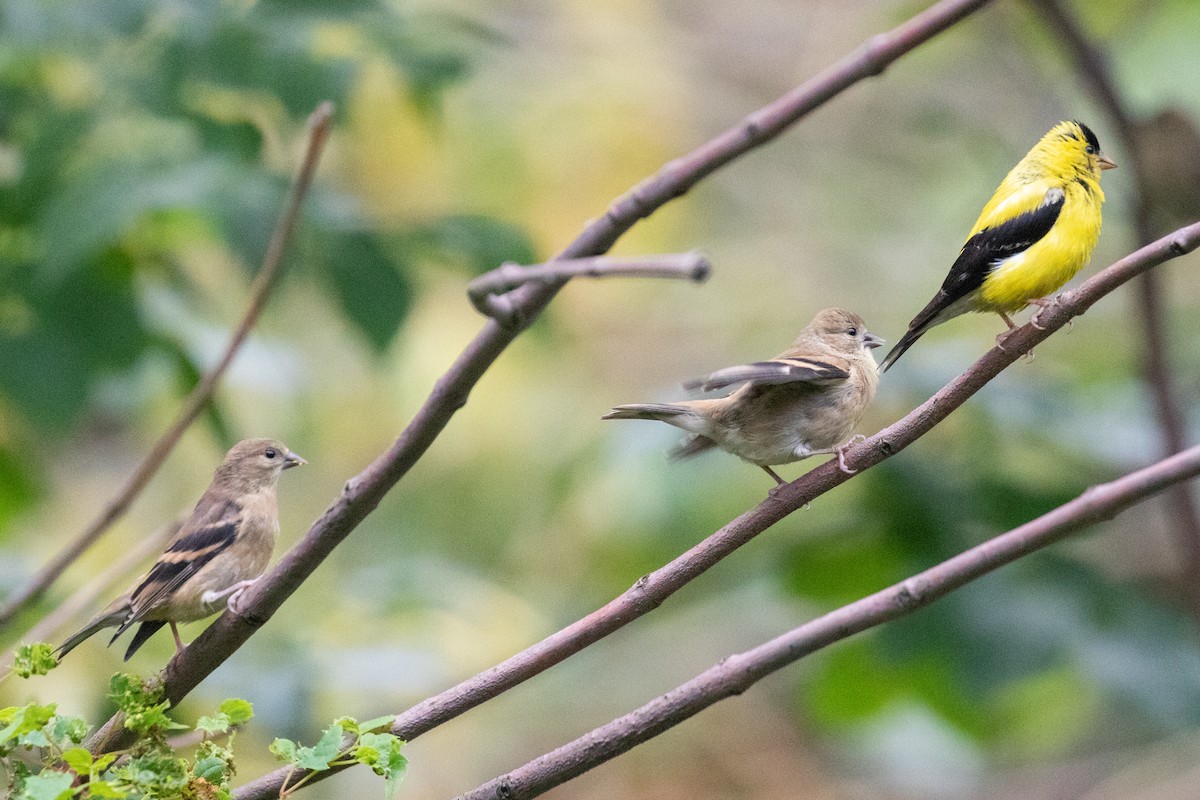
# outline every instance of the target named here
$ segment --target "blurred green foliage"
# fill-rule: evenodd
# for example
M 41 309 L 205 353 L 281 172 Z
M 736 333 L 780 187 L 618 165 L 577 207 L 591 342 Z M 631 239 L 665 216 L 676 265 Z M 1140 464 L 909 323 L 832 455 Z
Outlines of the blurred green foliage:
M 187 298 L 196 289 L 179 263 L 187 249 L 200 243 L 221 248 L 250 271 L 259 263 L 273 229 L 293 163 L 273 164 L 267 142 L 297 138 L 306 115 L 323 99 L 344 106 L 362 64 L 381 58 L 407 78 L 413 113 L 431 118 L 444 91 L 468 73 L 467 45 L 477 45 L 485 32 L 448 17 L 406 16 L 375 0 L 327 3 L 274 0 L 254 3 L 117 1 L 81 4 L 15 0 L 0 7 L 0 272 L 0 391 L 12 410 L 42 434 L 62 431 L 81 414 L 98 379 L 131 368 L 151 349 L 169 349 L 186 384 L 200 371 L 168 330 L 155 330 L 140 309 L 143 276 L 150 275 Z M 346 317 L 376 352 L 387 348 L 413 303 L 413 262 L 419 259 L 459 262 L 478 272 L 505 259 L 531 260 L 528 238 L 510 225 L 470 214 L 435 218 L 392 233 L 374 228 L 350 198 L 321 182 L 308 202 L 302 254 L 310 274 L 327 285 Z
M 344 108 L 363 64 L 383 61 L 406 78 L 411 112 L 433 124 L 441 96 L 470 72 L 467 50 L 489 39 L 486 31 L 451 16 L 404 15 L 380 0 L 329 3 L 276 0 L 250 3 L 125 0 L 82 4 L 13 0 L 0 4 L 0 411 L 8 420 L 0 440 L 0 526 L 37 496 L 30 442 L 70 431 L 104 378 L 130 372 L 151 353 L 163 354 L 176 370 L 179 392 L 190 390 L 203 369 L 190 342 L 144 313 L 146 285 L 166 287 L 190 306 L 203 308 L 204 295 L 185 263 L 195 248 L 216 249 L 251 273 L 262 259 L 294 167 L 291 146 L 281 153 L 278 143 L 301 139 L 305 117 L 323 99 Z M 457 214 L 416 221 L 399 230 L 379 229 L 351 198 L 322 180 L 312 189 L 293 259 L 303 261 L 302 278 L 327 287 L 332 301 L 375 353 L 386 350 L 414 303 L 416 263 L 434 263 L 479 272 L 507 260 L 531 261 L 534 253 L 526 235 L 510 224 L 477 215 Z M 234 438 L 218 406 L 208 414 L 216 436 L 227 445 Z M 222 317 L 213 323 L 227 330 L 234 321 Z

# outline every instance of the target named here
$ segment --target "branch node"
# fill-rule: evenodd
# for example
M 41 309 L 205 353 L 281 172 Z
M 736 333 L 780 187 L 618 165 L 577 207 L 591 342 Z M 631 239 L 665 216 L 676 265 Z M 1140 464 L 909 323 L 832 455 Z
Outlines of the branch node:
M 878 442 L 878 449 L 883 455 L 888 456 L 894 454 L 895 448 L 890 440 L 885 439 Z
M 244 623 L 253 629 L 258 629 L 265 625 L 269 619 L 269 615 L 263 615 L 255 613 L 252 611 L 234 612 L 237 620 Z
M 898 587 L 893 597 L 895 607 L 900 611 L 907 613 L 921 604 L 922 596 L 922 590 L 915 577 L 903 581 Z
M 524 315 L 518 305 L 514 302 L 510 293 L 489 295 L 481 301 L 483 313 L 493 319 L 502 327 L 509 330 L 517 330 L 524 327 Z
M 891 37 L 882 33 L 869 37 L 864 46 L 864 56 L 867 66 L 867 74 L 871 76 L 877 76 L 883 73 L 889 64 L 888 60 L 881 57 L 881 53 L 886 51 L 891 42 Z

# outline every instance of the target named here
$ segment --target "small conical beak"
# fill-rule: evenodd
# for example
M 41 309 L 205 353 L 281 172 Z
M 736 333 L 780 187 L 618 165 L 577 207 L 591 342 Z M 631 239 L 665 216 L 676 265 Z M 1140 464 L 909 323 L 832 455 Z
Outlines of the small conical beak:
M 1113 161 L 1103 154 L 1099 154 L 1097 157 L 1098 162 L 1101 170 L 1115 169 L 1118 165 Z
M 866 348 L 871 349 L 878 348 L 886 343 L 884 339 L 869 332 L 864 335 L 863 343 Z
M 293 452 L 289 451 L 284 462 L 283 469 L 287 469 L 298 466 L 307 464 L 308 462 L 304 458 Z

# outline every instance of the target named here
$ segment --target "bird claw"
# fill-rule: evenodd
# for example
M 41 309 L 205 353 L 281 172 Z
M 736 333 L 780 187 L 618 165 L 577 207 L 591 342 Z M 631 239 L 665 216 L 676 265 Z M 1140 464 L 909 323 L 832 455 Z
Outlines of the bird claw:
M 857 443 L 862 441 L 866 441 L 867 437 L 862 434 L 855 434 L 851 439 L 836 448 L 835 451 L 837 453 L 839 466 L 842 472 L 849 475 L 857 474 L 857 470 L 849 467 L 846 463 L 845 458 L 845 451 Z
M 777 491 L 788 484 L 770 467 L 765 465 L 759 465 L 777 484 L 769 490 L 769 496 L 774 498 Z
M 257 582 L 258 578 L 243 581 L 236 585 L 237 588 L 231 593 L 227 601 L 227 609 L 231 612 L 239 615 L 242 613 L 241 608 L 241 601 L 246 590 L 255 583 Z
M 1052 299 L 1039 298 L 1031 299 L 1029 303 L 1038 307 L 1038 310 L 1031 316 L 1030 323 L 1034 328 L 1044 332 L 1046 328 L 1040 324 L 1040 314 L 1047 310 L 1059 305 L 1061 295 L 1055 295 Z
M 257 577 L 252 579 L 244 580 L 234 584 L 221 591 L 208 591 L 202 594 L 201 601 L 206 607 L 226 598 L 226 608 L 233 613 L 240 613 L 240 599 L 246 589 L 255 583 L 259 579 Z

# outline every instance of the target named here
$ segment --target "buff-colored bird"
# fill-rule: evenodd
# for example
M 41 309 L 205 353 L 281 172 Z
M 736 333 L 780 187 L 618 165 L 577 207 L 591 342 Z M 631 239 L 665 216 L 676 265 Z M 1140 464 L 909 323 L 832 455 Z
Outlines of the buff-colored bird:
M 176 623 L 199 620 L 235 603 L 239 594 L 260 576 L 269 560 L 279 529 L 276 486 L 281 471 L 307 462 L 281 442 L 269 439 L 249 439 L 236 444 L 227 454 L 189 518 L 148 573 L 130 592 L 119 598 L 61 645 L 58 651 L 59 658 L 103 628 L 117 626 L 110 645 L 129 627 L 141 623 L 123 656 L 127 661 L 146 640 L 164 625 L 170 625 L 178 650 L 183 648 Z
M 1004 179 L 983 210 L 938 293 L 910 323 L 907 331 L 882 361 L 882 370 L 886 370 L 929 329 L 966 312 L 996 312 L 1011 330 L 1015 327 L 1009 316 L 1033 303 L 1043 308 L 1054 301 L 1045 297 L 1059 290 L 1087 263 L 1100 234 L 1104 194 L 1100 187 L 1100 172 L 1117 166 L 1101 152 L 1097 137 L 1084 123 L 1065 120 L 1049 131 Z
M 617 406 L 601 419 L 645 419 L 665 422 L 693 434 L 674 451 L 674 457 L 689 457 L 716 446 L 762 468 L 779 484 L 785 483 L 770 467 L 821 454 L 838 454 L 843 469 L 847 469 L 840 451 L 877 390 L 878 369 L 870 350 L 883 344 L 883 340 L 868 332 L 862 318 L 848 310 L 833 308 L 820 311 L 786 351 L 771 360 L 723 369 L 685 386 L 708 391 L 740 383 L 744 384 L 727 397 L 681 401 L 669 404 L 634 404 Z

